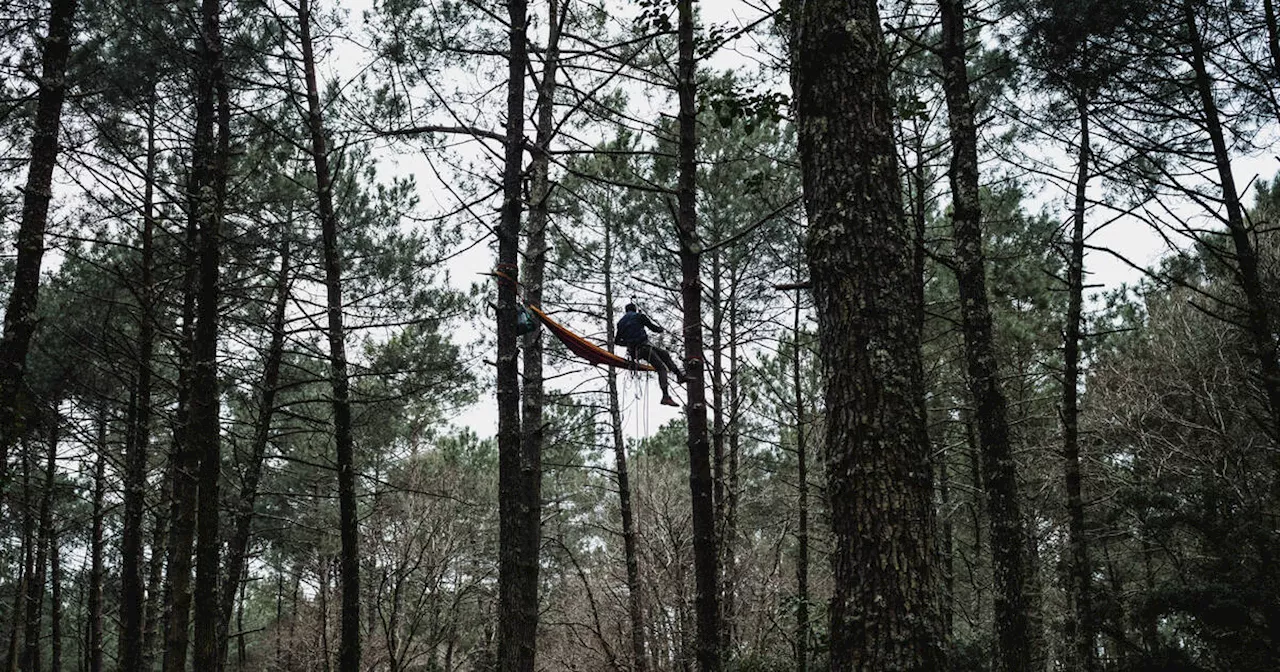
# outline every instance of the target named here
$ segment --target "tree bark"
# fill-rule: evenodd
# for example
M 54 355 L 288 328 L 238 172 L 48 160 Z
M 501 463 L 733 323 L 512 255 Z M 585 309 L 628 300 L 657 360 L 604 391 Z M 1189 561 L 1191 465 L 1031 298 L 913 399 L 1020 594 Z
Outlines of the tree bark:
M 727 665 L 732 659 L 734 642 L 736 638 L 737 573 L 736 550 L 738 511 L 740 441 L 739 422 L 739 391 L 737 375 L 738 359 L 738 325 L 737 298 L 738 282 L 731 272 L 728 302 L 728 364 L 726 389 L 727 409 L 725 426 L 726 438 L 726 468 L 724 492 L 724 530 L 718 541 L 721 545 L 722 569 L 721 577 L 723 602 L 721 627 L 725 634 L 722 643 L 722 655 L 725 659 L 722 664 Z
M 164 516 L 162 503 L 168 501 L 168 488 L 172 481 L 172 477 L 166 476 L 164 489 L 153 517 L 152 536 L 144 612 L 143 657 L 143 670 L 152 670 L 157 638 L 162 632 L 163 614 L 162 604 L 164 573 L 164 565 L 168 544 L 168 523 Z
M 499 474 L 499 589 L 497 646 L 498 668 L 507 672 L 533 672 L 535 659 L 537 620 L 537 529 L 528 525 L 535 515 L 527 476 L 534 467 L 524 454 L 522 441 L 517 329 L 517 296 L 515 283 L 502 279 L 498 283 L 497 334 L 497 383 Z M 518 278 L 518 255 L 522 208 L 521 193 L 524 123 L 524 78 L 528 59 L 526 39 L 527 0 L 508 0 L 509 29 L 508 81 L 502 205 L 498 231 L 498 270 L 512 279 Z
M 1271 74 L 1274 79 L 1280 80 L 1280 25 L 1278 25 L 1277 16 L 1273 0 L 1264 0 L 1264 19 L 1267 31 L 1267 42 L 1273 70 Z
M 552 189 L 549 176 L 550 160 L 550 146 L 555 130 L 554 107 L 558 71 L 560 24 L 559 0 L 548 0 L 548 41 L 544 56 L 544 68 L 536 107 L 537 123 L 535 146 L 530 179 L 530 203 L 526 241 L 525 265 L 522 269 L 526 300 L 529 304 L 542 306 L 547 251 L 546 230 L 549 217 L 549 200 Z M 541 475 L 540 460 L 544 432 L 543 409 L 544 405 L 542 359 L 544 349 L 540 329 L 525 335 L 523 348 L 522 431 L 522 463 L 529 518 L 524 523 L 536 529 L 538 525 Z
M 193 451 L 188 442 L 190 431 L 184 416 L 182 397 L 187 395 L 188 383 L 182 379 L 190 377 L 181 370 L 187 367 L 180 363 L 178 391 L 180 399 L 174 449 L 171 451 L 172 477 L 169 544 L 166 550 L 166 564 L 163 605 L 164 633 L 163 672 L 183 672 L 185 666 L 189 644 L 189 628 L 192 596 L 191 585 L 192 553 L 195 535 L 196 490 L 199 455 Z M 190 360 L 188 355 L 180 354 L 180 359 Z M 184 331 L 190 330 L 184 324 Z
M 237 633 L 241 633 L 236 637 L 237 643 L 237 664 L 236 669 L 240 671 L 244 670 L 246 664 L 247 652 L 244 631 L 244 619 L 245 583 L 239 583 L 239 598 L 236 602 L 236 609 Z
M 522 416 L 520 420 L 520 435 L 518 484 L 511 495 L 515 495 L 512 536 L 520 565 L 513 587 L 524 616 L 533 619 L 522 624 L 531 647 L 536 632 L 538 556 L 541 537 L 541 457 L 545 433 L 542 329 L 536 329 L 524 337 L 523 359 Z M 526 243 L 525 266 L 521 269 L 527 303 L 540 306 L 543 302 L 547 251 L 546 232 L 549 219 L 549 201 L 553 187 L 550 178 L 550 146 L 556 131 L 554 112 L 559 64 L 559 44 L 562 25 L 561 4 L 558 0 L 548 0 L 547 42 L 543 57 L 543 70 L 535 108 L 536 133 L 529 188 L 530 200 Z M 520 663 L 532 665 L 537 651 L 529 651 L 527 661 L 520 656 Z
M 163 611 L 165 644 L 162 662 L 162 672 L 180 672 L 184 671 L 189 645 L 189 626 L 191 611 L 191 583 L 192 553 L 195 536 L 198 478 L 200 456 L 194 447 L 190 417 L 198 267 L 198 227 L 195 217 L 188 217 L 184 261 L 182 324 L 177 345 L 178 373 L 173 444 L 170 453 L 170 485 L 169 545 L 166 550 Z
M 273 630 L 274 656 L 274 670 L 280 670 L 284 668 L 284 660 L 282 642 L 282 628 L 278 625 L 284 622 L 283 615 L 283 569 L 277 557 L 275 569 L 276 583 L 275 616 L 275 621 L 277 625 Z
M 12 623 L 9 635 L 5 660 L 5 669 L 11 672 L 25 671 L 22 665 L 22 657 L 26 650 L 23 640 L 26 633 L 25 627 L 28 602 L 28 592 L 34 572 L 35 518 L 31 478 L 30 442 L 24 438 L 22 442 L 23 449 L 20 454 L 21 472 L 21 499 L 20 503 L 21 525 L 18 541 L 18 561 L 17 574 L 13 594 Z
M 1090 132 L 1087 96 L 1081 92 L 1076 103 L 1079 120 L 1078 176 L 1075 187 L 1071 244 L 1068 257 L 1068 306 L 1064 338 L 1064 365 L 1062 414 L 1064 471 L 1067 501 L 1070 566 L 1068 588 L 1069 610 L 1066 621 L 1066 635 L 1075 657 L 1075 669 L 1091 672 L 1097 669 L 1094 641 L 1096 636 L 1091 604 L 1091 568 L 1088 557 L 1081 484 L 1078 389 L 1081 333 L 1082 329 L 1084 240 L 1090 155 Z
M 78 605 L 81 613 L 85 614 L 85 617 L 78 620 L 78 626 L 76 634 L 76 638 L 80 654 L 77 661 L 76 668 L 77 672 L 85 672 L 87 668 L 87 662 L 89 647 L 89 619 L 88 581 L 80 581 Z M 86 576 L 89 563 L 87 554 L 81 565 L 81 574 Z
M 328 161 L 325 132 L 321 111 L 311 33 L 311 14 L 308 0 L 299 0 L 300 37 L 307 89 L 308 120 L 324 249 L 325 281 L 328 305 L 327 322 L 330 373 L 333 399 L 334 424 L 338 477 L 341 548 L 341 581 L 342 603 L 339 661 L 339 672 L 356 672 L 360 669 L 361 645 L 358 528 L 354 450 L 343 312 L 341 257 L 338 250 L 338 224 L 333 202 L 331 173 Z
M 224 71 L 220 22 L 221 0 L 201 0 L 201 30 L 197 45 L 196 86 L 196 124 L 192 157 L 191 201 L 199 232 L 199 272 L 197 309 L 193 348 L 193 368 L 190 417 L 192 450 L 199 456 L 199 476 L 197 510 L 196 579 L 194 590 L 194 643 L 193 670 L 217 670 L 220 662 L 218 585 L 220 577 L 219 492 L 221 453 L 217 355 L 220 289 L 219 285 L 220 239 L 226 188 L 230 114 Z
M 809 527 L 808 474 L 806 436 L 806 409 L 802 386 L 801 325 L 801 295 L 797 290 L 793 320 L 792 382 L 794 401 L 795 438 L 797 462 L 797 500 L 798 516 L 797 539 L 797 595 L 795 649 L 797 672 L 808 672 L 810 630 L 809 617 Z
M 950 171 L 955 264 L 961 311 L 969 389 L 976 408 L 976 420 L 982 457 L 991 539 L 995 593 L 996 669 L 1006 672 L 1021 672 L 1030 668 L 1031 655 L 1024 553 L 1024 532 L 1017 491 L 1017 482 L 1008 424 L 1006 399 L 1000 385 L 991 314 L 986 293 L 985 259 L 982 238 L 976 126 L 970 92 L 966 54 L 965 7 L 963 0 L 939 0 L 942 20 L 942 58 L 945 93 L 953 153 Z
M 63 639 L 62 622 L 62 571 L 60 555 L 60 537 L 55 523 L 50 529 L 50 533 L 48 538 L 51 592 L 50 631 L 50 672 L 62 672 L 62 643 Z
M 730 612 L 731 597 L 730 560 L 728 556 L 728 531 L 729 519 L 727 490 L 728 474 L 728 457 L 726 451 L 727 434 L 724 399 L 724 346 L 723 331 L 725 323 L 721 258 L 721 250 L 717 249 L 711 253 L 711 288 L 708 296 L 711 313 L 711 423 L 710 432 L 712 463 L 713 500 L 715 513 L 716 529 L 718 603 L 720 623 L 718 647 L 722 657 L 729 657 L 732 644 L 732 618 Z
M 982 463 L 972 410 L 966 406 L 957 409 L 960 422 L 964 431 L 965 456 L 968 460 L 969 491 L 972 493 L 968 501 L 970 532 L 973 536 L 972 547 L 975 557 L 983 554 L 983 504 L 981 494 L 985 488 L 982 467 Z M 975 579 L 971 581 L 973 594 L 973 613 L 982 615 L 985 611 L 984 604 L 987 598 L 985 581 Z M 977 564 L 974 560 L 970 559 L 970 564 Z M 970 576 L 975 573 L 971 569 Z
M 92 519 L 90 541 L 90 563 L 88 609 L 88 637 L 87 648 L 88 672 L 103 672 L 103 637 L 104 631 L 103 614 L 103 527 L 105 513 L 103 503 L 106 488 L 105 479 L 105 469 L 107 449 L 107 419 L 105 409 L 98 409 L 97 442 L 98 456 L 95 464 L 92 503 Z
M 25 612 L 26 630 L 24 639 L 25 645 L 20 669 L 35 672 L 41 671 L 41 629 L 43 608 L 45 596 L 46 566 L 50 541 L 53 537 L 52 502 L 57 465 L 58 419 L 55 413 L 51 418 L 48 429 L 48 442 L 44 483 L 41 492 L 39 515 L 39 529 L 36 542 L 37 548 L 33 571 L 27 585 L 27 602 Z
M 77 0 L 51 0 L 48 30 L 42 49 L 42 67 L 36 99 L 36 110 L 27 179 L 23 192 L 23 205 L 16 242 L 16 270 L 4 316 L 3 334 L 0 338 L 0 495 L 6 490 L 6 467 L 9 449 L 24 431 L 20 402 L 27 355 L 37 319 L 36 311 L 45 233 L 51 196 L 51 182 L 57 159 L 61 114 L 67 88 L 66 69 L 71 49 Z
M 320 624 L 318 636 L 322 661 L 322 668 L 324 672 L 331 672 L 331 654 L 329 640 L 328 598 L 329 588 L 329 567 L 333 561 L 330 557 L 321 557 L 318 564 L 317 577 L 319 581 L 318 600 Z
M 707 421 L 705 366 L 703 358 L 701 256 L 703 245 L 698 233 L 696 202 L 696 66 L 694 54 L 694 17 L 692 0 L 678 0 L 678 66 L 677 79 L 679 143 L 678 153 L 677 220 L 683 313 L 683 330 L 687 383 L 687 417 L 692 509 L 697 631 L 697 659 L 700 672 L 719 672 L 722 666 L 720 644 L 721 616 L 719 608 L 718 569 L 714 489 Z
M 140 306 L 137 371 L 131 420 L 130 441 L 126 449 L 124 483 L 124 518 L 122 522 L 119 657 L 121 670 L 143 670 L 143 617 L 145 594 L 142 574 L 143 556 L 143 526 L 147 472 L 147 455 L 150 439 L 151 397 L 151 365 L 154 347 L 154 295 L 153 276 L 154 254 L 154 192 L 156 161 L 156 100 L 152 90 L 147 115 L 147 151 L 142 212 L 142 219 L 139 302 Z
M 832 553 L 834 587 L 829 608 L 831 670 L 946 670 L 945 642 L 937 603 L 933 505 L 924 396 L 918 293 L 896 159 L 887 56 L 875 1 L 809 0 L 803 4 L 791 3 L 793 35 L 792 77 L 806 208 L 809 220 L 807 250 L 824 373 L 827 422 L 825 457 L 834 541 Z
M 941 523 L 941 553 L 943 588 L 941 600 L 942 617 L 944 632 L 948 638 L 954 631 L 955 593 L 954 534 L 953 524 L 951 520 L 952 501 L 949 464 L 950 450 L 944 447 L 938 458 L 938 488 L 941 510 L 945 513 Z
M 724 394 L 724 345 L 722 335 L 725 320 L 722 299 L 721 250 L 717 249 L 711 253 L 711 288 L 708 294 L 711 316 L 711 414 L 710 434 L 712 457 L 713 494 L 717 526 L 717 545 L 723 552 L 724 526 L 726 517 L 725 504 L 726 464 L 725 441 L 726 435 L 723 398 Z M 720 577 L 724 576 L 723 557 L 717 559 L 721 566 L 718 570 Z M 721 639 L 722 650 L 726 650 L 727 640 Z

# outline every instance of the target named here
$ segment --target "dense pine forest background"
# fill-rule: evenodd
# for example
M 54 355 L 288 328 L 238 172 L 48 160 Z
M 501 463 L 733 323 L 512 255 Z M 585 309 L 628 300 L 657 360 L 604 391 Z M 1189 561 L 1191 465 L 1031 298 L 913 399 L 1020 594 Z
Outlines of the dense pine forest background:
M 1280 192 L 1275 151 L 1280 110 L 1280 23 L 1273 0 L 371 0 L 0 0 L 0 624 L 0 665 L 13 672 L 249 671 L 404 672 L 907 670 L 1259 671 L 1280 669 Z M 518 333 L 523 303 L 603 345 L 628 301 L 667 328 L 658 340 L 688 369 L 675 414 L 660 407 L 652 374 L 588 365 L 545 329 Z

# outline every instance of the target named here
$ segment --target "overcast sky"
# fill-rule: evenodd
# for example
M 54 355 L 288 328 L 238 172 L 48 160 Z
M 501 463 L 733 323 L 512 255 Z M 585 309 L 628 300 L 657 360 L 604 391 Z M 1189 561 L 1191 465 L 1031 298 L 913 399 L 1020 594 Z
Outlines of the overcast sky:
M 1150 267 L 1169 252 L 1163 238 L 1147 225 L 1132 218 L 1122 218 L 1093 233 L 1089 243 L 1113 249 L 1134 263 Z M 624 374 L 623 402 L 628 411 L 625 420 L 628 435 L 650 434 L 663 423 L 681 414 L 681 410 L 657 405 L 659 394 L 654 381 Z M 384 177 L 409 171 L 418 178 L 423 203 L 440 210 L 456 208 L 456 198 L 435 179 L 422 153 L 399 147 L 391 151 L 378 152 L 379 168 Z M 699 2 L 702 25 L 722 25 L 731 30 L 757 23 L 767 5 L 757 0 L 717 0 Z M 479 400 L 454 421 L 470 427 L 483 437 L 493 435 L 496 429 L 496 409 L 491 387 L 492 370 L 480 360 L 494 358 L 487 350 L 478 353 L 474 366 L 486 384 L 481 388 Z M 1114 256 L 1095 252 L 1087 255 L 1088 283 L 1099 285 L 1093 295 L 1139 280 L 1142 274 Z M 758 47 L 765 37 L 749 34 L 722 49 L 708 65 L 717 70 L 736 68 L 755 70 L 763 58 Z M 1062 186 L 1046 181 L 1028 183 L 1028 210 L 1045 212 L 1065 221 L 1071 205 L 1070 194 Z M 480 245 L 450 262 L 453 281 L 463 288 L 479 278 L 474 274 L 490 269 L 495 261 L 492 250 L 486 245 Z M 1238 186 L 1274 176 L 1280 165 L 1272 154 L 1237 157 L 1234 165 Z M 367 57 L 354 44 L 337 45 L 327 64 L 331 77 L 341 79 Z M 483 301 L 477 302 L 478 320 L 455 333 L 459 340 L 478 337 L 491 319 Z M 1029 148 L 1055 164 L 1067 175 L 1072 171 L 1071 159 L 1059 147 Z M 349 12 L 351 32 L 360 33 L 361 14 L 370 4 L 364 0 L 347 0 L 340 5 Z M 623 23 L 635 14 L 636 3 L 620 3 L 613 20 Z M 1097 208 L 1089 215 L 1091 228 L 1113 219 L 1114 215 Z M 674 101 L 648 98 L 650 104 L 674 114 Z M 1188 205 L 1175 211 L 1183 216 L 1204 218 L 1205 214 Z M 657 316 L 665 321 L 679 320 L 676 314 Z M 484 158 L 478 147 L 471 148 L 473 158 Z M 532 39 L 541 41 L 540 30 L 530 30 Z M 788 90 L 784 78 L 775 84 L 784 91 Z M 1253 203 L 1251 191 L 1244 193 L 1246 203 Z M 1100 186 L 1094 181 L 1094 196 L 1101 195 Z M 491 168 L 496 173 L 502 169 L 496 161 Z M 457 75 L 470 80 L 471 71 Z M 500 107 L 492 116 L 496 125 Z M 537 2 L 531 12 L 541 11 Z M 492 99 L 500 104 L 501 94 Z M 634 98 L 643 104 L 643 96 Z M 496 209 L 489 212 L 496 219 Z

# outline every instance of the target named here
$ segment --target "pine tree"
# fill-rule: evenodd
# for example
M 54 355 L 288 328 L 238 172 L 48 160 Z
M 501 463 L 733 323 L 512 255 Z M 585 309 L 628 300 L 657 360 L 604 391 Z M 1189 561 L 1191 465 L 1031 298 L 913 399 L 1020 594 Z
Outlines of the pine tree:
M 977 131 L 968 77 L 966 12 L 963 0 L 939 0 L 942 20 L 942 59 L 952 150 L 950 171 L 956 271 L 964 335 L 969 390 L 974 402 L 992 543 L 995 590 L 995 611 L 997 642 L 997 669 L 1010 672 L 1029 669 L 1032 663 L 1028 618 L 1029 606 L 1026 599 L 1025 536 L 1012 449 L 1006 397 L 1001 384 L 988 299 L 979 190 Z
M 14 281 L 5 311 L 3 334 L 0 338 L 0 497 L 5 491 L 8 452 L 24 430 L 22 389 L 27 356 L 36 323 L 36 310 L 49 207 L 52 198 L 51 183 L 57 160 L 62 111 L 68 87 L 66 73 L 71 51 L 77 0 L 51 0 L 48 26 L 42 49 L 40 85 L 36 97 L 36 115 L 32 137 L 27 179 L 23 192 L 23 208 L 17 236 L 17 255 Z
M 835 547 L 832 556 L 835 586 L 830 606 L 830 662 L 833 670 L 933 670 L 945 668 L 945 642 L 937 600 L 932 493 L 920 347 L 919 303 L 899 185 L 888 84 L 889 69 L 875 2 L 810 2 L 791 4 L 792 75 L 806 207 L 809 220 L 807 248 L 824 371 L 827 420 L 825 458 Z
M 540 477 L 535 460 L 523 450 L 520 411 L 516 322 L 517 300 L 514 279 L 518 277 L 518 252 L 523 205 L 521 189 L 524 148 L 524 75 L 528 60 L 526 40 L 527 4 L 524 0 L 512 0 L 508 3 L 509 39 L 506 124 L 501 219 L 498 229 L 498 269 L 511 280 L 498 280 L 497 341 L 498 353 L 497 368 L 500 539 L 499 543 L 498 668 L 515 672 L 530 672 L 534 669 L 538 615 L 538 485 Z

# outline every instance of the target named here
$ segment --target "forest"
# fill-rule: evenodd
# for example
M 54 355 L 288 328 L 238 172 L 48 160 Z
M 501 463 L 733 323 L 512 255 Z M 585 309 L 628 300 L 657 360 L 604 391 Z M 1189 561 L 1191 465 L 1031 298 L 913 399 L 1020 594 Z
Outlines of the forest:
M 0 672 L 933 672 L 1243 672 L 1280 670 L 1280 8 L 1265 0 L 0 0 Z M 628 303 L 649 319 L 650 344 L 619 344 Z M 679 371 L 641 371 L 657 348 L 670 352 Z

